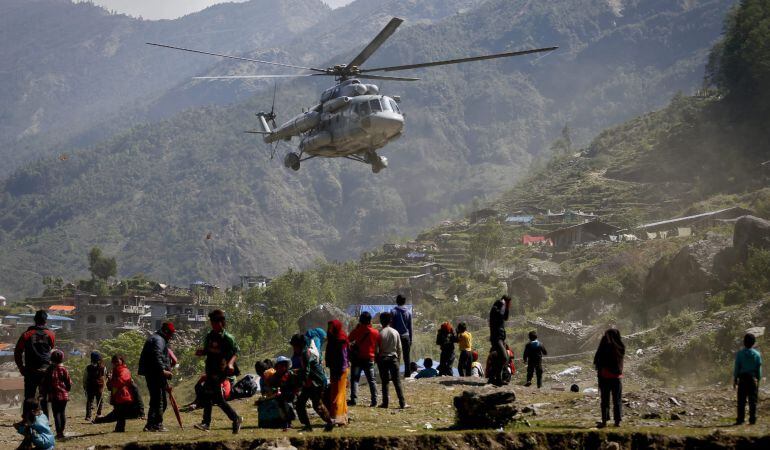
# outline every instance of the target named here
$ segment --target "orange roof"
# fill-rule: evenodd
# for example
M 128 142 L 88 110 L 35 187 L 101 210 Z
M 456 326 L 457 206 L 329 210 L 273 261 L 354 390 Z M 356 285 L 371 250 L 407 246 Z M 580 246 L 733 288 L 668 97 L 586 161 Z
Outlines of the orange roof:
M 74 310 L 76 306 L 66 305 L 53 305 L 49 307 L 49 310 L 54 311 L 58 311 L 69 312 Z

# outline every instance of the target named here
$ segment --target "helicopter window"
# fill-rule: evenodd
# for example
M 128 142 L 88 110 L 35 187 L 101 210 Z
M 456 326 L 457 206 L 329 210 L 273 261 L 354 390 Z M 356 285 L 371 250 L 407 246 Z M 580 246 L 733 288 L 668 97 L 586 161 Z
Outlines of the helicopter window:
M 392 99 L 388 99 L 388 103 L 390 104 L 392 110 L 397 113 L 400 113 L 400 110 L 396 102 Z
M 392 111 L 392 108 L 389 103 L 387 98 L 386 97 L 382 97 L 381 100 L 381 104 L 384 112 L 385 111 Z
M 369 106 L 369 103 L 365 102 L 363 102 L 358 105 L 358 111 L 361 116 L 366 116 L 370 114 L 371 114 L 371 110 Z
M 373 99 L 369 101 L 369 102 L 372 112 L 377 112 L 382 111 L 382 107 L 380 103 L 379 99 Z

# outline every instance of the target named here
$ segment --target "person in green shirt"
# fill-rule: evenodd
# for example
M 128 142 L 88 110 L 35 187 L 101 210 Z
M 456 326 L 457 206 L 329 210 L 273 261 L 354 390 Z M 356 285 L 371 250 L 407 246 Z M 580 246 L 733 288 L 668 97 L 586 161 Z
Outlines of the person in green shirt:
M 234 378 L 239 372 L 236 362 L 238 357 L 239 349 L 234 337 L 225 330 L 226 322 L 225 313 L 218 309 L 208 313 L 212 330 L 204 338 L 202 345 L 196 352 L 197 356 L 205 357 L 205 379 L 202 398 L 203 412 L 202 423 L 194 425 L 197 429 L 209 432 L 213 405 L 218 405 L 232 422 L 232 434 L 238 434 L 243 420 L 226 401 L 221 388 L 221 384 L 225 378 Z
M 737 388 L 737 416 L 736 425 L 740 425 L 744 423 L 745 417 L 745 408 L 747 398 L 749 405 L 749 423 L 753 426 L 756 422 L 756 409 L 758 397 L 758 385 L 762 375 L 762 359 L 760 354 L 757 350 L 753 348 L 756 342 L 756 338 L 752 333 L 747 333 L 744 337 L 744 348 L 738 351 L 736 355 L 734 370 L 734 388 Z
M 309 339 L 300 334 L 294 334 L 289 342 L 294 351 L 299 357 L 300 365 L 296 370 L 301 389 L 295 403 L 295 408 L 299 419 L 303 426 L 303 431 L 313 431 L 306 409 L 307 401 L 310 400 L 313 408 L 319 416 L 326 424 L 324 430 L 329 431 L 333 430 L 334 426 L 328 410 L 322 401 L 323 394 L 328 382 L 326 375 L 321 365 L 318 353 L 311 348 Z

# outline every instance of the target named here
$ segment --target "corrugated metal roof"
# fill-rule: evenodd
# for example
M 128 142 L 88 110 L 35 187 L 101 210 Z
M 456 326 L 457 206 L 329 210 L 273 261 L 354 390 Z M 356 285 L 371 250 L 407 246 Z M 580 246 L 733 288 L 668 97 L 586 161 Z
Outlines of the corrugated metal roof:
M 683 217 L 665 220 L 641 225 L 635 228 L 641 230 L 646 229 L 668 224 L 674 224 L 678 222 L 695 220 L 709 217 L 715 215 L 721 214 L 733 210 L 743 210 L 743 208 L 737 207 L 731 207 L 715 211 L 707 212 L 690 216 Z

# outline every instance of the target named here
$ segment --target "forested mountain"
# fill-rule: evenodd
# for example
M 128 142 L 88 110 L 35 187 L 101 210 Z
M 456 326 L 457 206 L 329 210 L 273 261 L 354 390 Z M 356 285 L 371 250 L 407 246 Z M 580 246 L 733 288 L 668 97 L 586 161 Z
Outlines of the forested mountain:
M 6 175 L 20 164 L 54 150 L 69 138 L 88 131 L 102 137 L 103 119 L 161 94 L 175 85 L 216 62 L 208 58 L 168 52 L 150 51 L 144 42 L 171 40 L 180 45 L 235 53 L 260 48 L 270 48 L 326 16 L 331 10 L 319 0 L 254 0 L 239 4 L 221 4 L 176 20 L 146 21 L 108 12 L 90 3 L 73 3 L 68 0 L 4 0 L 0 5 L 0 158 L 0 176 Z M 120 129 L 120 124 L 108 123 L 109 127 Z
M 96 243 L 118 258 L 120 272 L 127 275 L 139 272 L 180 284 L 198 276 L 223 284 L 246 272 L 276 273 L 290 266 L 305 266 L 316 258 L 350 258 L 390 237 L 405 235 L 441 215 L 457 214 L 470 201 L 508 188 L 535 156 L 543 154 L 563 129 L 576 146 L 599 128 L 660 105 L 679 89 L 690 91 L 701 84 L 708 49 L 720 34 L 722 21 L 730 1 L 514 1 L 492 0 L 482 3 L 457 1 L 452 8 L 471 8 L 459 13 L 433 8 L 423 14 L 428 22 L 402 28 L 368 63 L 372 65 L 416 62 L 534 46 L 561 45 L 560 51 L 544 56 L 415 71 L 424 80 L 412 84 L 388 82 L 380 86 L 383 93 L 402 95 L 407 118 L 407 135 L 386 149 L 391 167 L 375 176 L 366 167 L 347 161 L 309 161 L 298 174 L 287 172 L 278 161 L 268 161 L 256 139 L 241 132 L 254 126 L 253 112 L 270 106 L 270 86 L 257 89 L 257 96 L 232 106 L 194 108 L 155 124 L 139 126 L 88 149 L 76 150 L 67 161 L 40 161 L 14 173 L 4 182 L 0 199 L 0 266 L 0 285 L 12 293 L 36 291 L 40 274 L 73 275 L 85 271 L 83 253 Z M 318 91 L 329 83 L 282 82 L 277 109 L 282 120 L 317 101 Z M 392 14 L 381 8 L 365 34 L 323 55 L 336 63 L 348 61 Z M 312 54 L 296 55 L 291 49 L 302 47 L 303 33 L 291 47 L 274 50 L 276 59 L 292 62 L 310 62 Z M 181 102 L 190 92 L 203 92 L 211 83 L 180 86 L 172 98 Z M 206 73 L 255 70 L 254 66 L 219 64 L 205 68 Z M 359 0 L 330 13 L 354 14 L 370 6 L 370 0 Z M 216 102 L 244 86 L 228 83 L 217 87 Z M 357 22 L 328 20 L 342 34 L 355 28 Z M 392 7 L 438 5 L 442 2 L 384 2 Z

